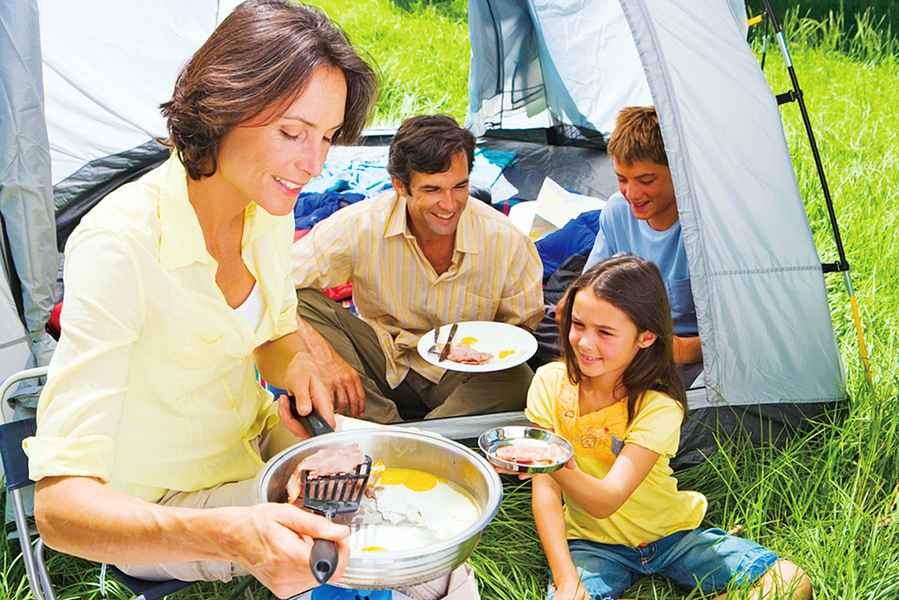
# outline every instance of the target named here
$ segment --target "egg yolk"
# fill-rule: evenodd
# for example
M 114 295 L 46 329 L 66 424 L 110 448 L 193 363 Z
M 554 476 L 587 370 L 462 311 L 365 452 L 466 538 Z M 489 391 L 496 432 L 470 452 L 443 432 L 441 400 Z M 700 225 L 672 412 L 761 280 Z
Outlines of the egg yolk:
M 498 357 L 499 359 L 503 359 L 515 353 L 517 351 L 513 350 L 503 350 L 498 353 Z
M 471 337 L 463 337 L 461 341 L 462 344 L 469 345 L 476 343 L 479 341 L 477 338 Z
M 380 484 L 385 485 L 403 485 L 412 491 L 423 492 L 431 490 L 440 482 L 446 482 L 443 479 L 429 473 L 415 469 L 397 468 L 386 468 L 382 474 L 380 480 Z

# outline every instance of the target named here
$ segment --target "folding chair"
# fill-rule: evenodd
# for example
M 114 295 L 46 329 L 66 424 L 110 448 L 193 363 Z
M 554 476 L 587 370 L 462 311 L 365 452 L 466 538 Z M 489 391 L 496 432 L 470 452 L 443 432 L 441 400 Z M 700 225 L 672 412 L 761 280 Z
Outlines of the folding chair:
M 28 478 L 28 459 L 22 447 L 22 441 L 36 433 L 36 420 L 32 418 L 0 424 L 0 453 L 5 473 L 5 489 L 13 504 L 13 511 L 27 577 L 35 600 L 56 600 L 55 594 L 44 559 L 44 545 L 39 535 L 32 541 L 22 496 L 22 489 L 34 483 Z M 157 600 L 191 585 L 191 583 L 177 580 L 151 581 L 132 578 L 110 565 L 109 569 L 135 596 L 135 600 Z M 41 367 L 22 371 L 12 375 L 0 387 L 0 403 L 6 402 L 7 394 L 15 384 L 27 379 L 41 377 L 46 374 L 46 367 Z

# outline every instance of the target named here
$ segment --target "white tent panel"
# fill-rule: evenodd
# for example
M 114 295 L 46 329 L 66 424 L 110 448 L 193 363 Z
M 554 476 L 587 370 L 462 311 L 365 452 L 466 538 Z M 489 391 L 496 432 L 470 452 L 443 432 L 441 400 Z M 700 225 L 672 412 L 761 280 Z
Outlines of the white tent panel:
M 617 114 L 621 108 L 630 105 L 650 105 L 652 100 L 631 33 L 618 2 L 584 2 L 580 0 L 532 0 L 531 4 L 541 49 L 541 61 L 549 104 L 562 113 L 555 116 L 564 122 L 608 133 L 612 131 Z
M 221 17 L 222 9 L 216 0 L 166 0 L 158 2 L 125 2 L 40 0 L 40 11 L 47 123 L 51 147 L 53 183 L 63 180 L 89 161 L 126 150 L 166 133 L 165 124 L 159 112 L 158 105 L 169 99 L 178 73 L 191 55 L 210 34 Z

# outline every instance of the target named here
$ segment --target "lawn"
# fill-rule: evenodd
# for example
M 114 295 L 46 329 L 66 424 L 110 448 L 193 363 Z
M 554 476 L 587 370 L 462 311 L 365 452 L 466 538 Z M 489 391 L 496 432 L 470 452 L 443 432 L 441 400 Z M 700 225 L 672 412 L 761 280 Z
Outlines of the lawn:
M 711 501 L 706 523 L 728 529 L 740 523 L 744 533 L 803 566 L 812 578 L 817 599 L 899 599 L 899 351 L 899 151 L 899 112 L 896 99 L 899 82 L 895 41 L 869 14 L 866 27 L 849 30 L 845 24 L 858 22 L 854 17 L 801 19 L 795 11 L 787 21 L 792 54 L 824 161 L 862 315 L 871 361 L 871 384 L 866 381 L 849 312 L 848 298 L 839 275 L 827 276 L 834 327 L 848 377 L 849 400 L 836 422 L 816 424 L 807 434 L 781 448 L 749 448 L 739 442 L 729 442 L 705 463 L 678 474 L 682 486 L 703 492 Z M 353 40 L 379 66 L 384 86 L 375 118 L 376 124 L 393 124 L 414 113 L 442 111 L 464 120 L 467 100 L 468 39 L 464 1 L 318 0 L 319 4 L 346 29 Z M 531 522 L 528 485 L 510 484 L 499 515 L 485 532 L 472 560 L 486 600 L 542 598 L 546 576 L 545 563 Z M 782 108 L 786 133 L 809 220 L 822 260 L 834 261 L 836 253 L 820 188 L 797 106 L 791 103 Z M 61 598 L 84 599 L 98 597 L 96 565 L 56 555 L 51 560 Z M 0 598 L 18 599 L 30 596 L 15 543 L 0 551 Z M 660 580 L 646 580 L 630 591 L 630 597 L 660 599 L 691 598 Z M 774 92 L 787 91 L 789 81 L 779 56 L 769 53 L 765 71 Z M 227 597 L 232 588 L 204 583 L 176 596 L 181 599 Z M 266 592 L 253 583 L 258 599 Z M 890 3 L 880 4 L 892 19 Z

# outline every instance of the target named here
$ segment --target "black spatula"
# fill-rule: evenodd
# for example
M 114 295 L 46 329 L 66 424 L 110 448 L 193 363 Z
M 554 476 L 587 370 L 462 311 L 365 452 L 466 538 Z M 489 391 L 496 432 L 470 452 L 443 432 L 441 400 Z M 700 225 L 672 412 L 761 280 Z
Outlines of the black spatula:
M 306 471 L 302 472 L 303 498 L 303 507 L 331 520 L 337 515 L 348 517 L 357 512 L 369 479 L 373 459 L 366 455 L 363 463 L 357 466 L 353 473 L 330 475 L 320 475 L 309 478 Z M 315 539 L 310 555 L 310 567 L 314 576 L 319 583 L 324 584 L 330 579 L 337 567 L 338 555 L 335 543 L 329 540 Z M 308 415 L 304 417 L 297 412 L 294 397 L 288 396 L 292 416 L 297 419 L 312 436 L 334 432 L 329 424 L 314 410 Z

